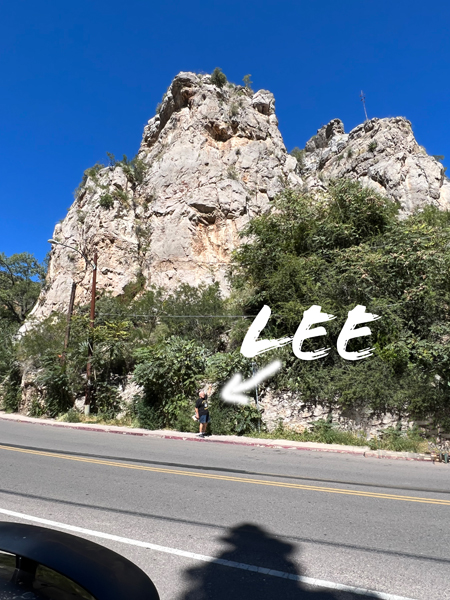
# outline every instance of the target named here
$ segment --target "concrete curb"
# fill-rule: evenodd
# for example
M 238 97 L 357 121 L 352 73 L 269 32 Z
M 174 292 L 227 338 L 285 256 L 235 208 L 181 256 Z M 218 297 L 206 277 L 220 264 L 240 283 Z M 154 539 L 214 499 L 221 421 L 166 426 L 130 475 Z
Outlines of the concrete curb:
M 267 447 L 277 449 L 287 449 L 320 452 L 326 452 L 357 455 L 366 458 L 370 458 L 433 462 L 430 454 L 422 454 L 407 452 L 398 452 L 382 450 L 371 451 L 369 447 L 345 446 L 334 444 L 326 444 L 311 442 L 297 442 L 293 441 L 250 438 L 242 436 L 210 436 L 206 438 L 199 438 L 197 434 L 162 430 L 153 431 L 144 429 L 84 423 L 71 423 L 59 422 L 52 419 L 48 419 L 29 417 L 15 413 L 6 413 L 0 410 L 0 420 L 72 429 L 95 432 L 111 433 L 126 435 L 198 442 L 205 443 L 217 443 L 246 446 Z

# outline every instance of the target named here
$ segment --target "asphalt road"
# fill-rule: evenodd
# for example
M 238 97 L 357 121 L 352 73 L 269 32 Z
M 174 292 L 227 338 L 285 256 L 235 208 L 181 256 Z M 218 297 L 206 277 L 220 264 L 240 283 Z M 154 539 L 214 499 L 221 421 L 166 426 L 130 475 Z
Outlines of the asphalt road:
M 401 596 L 415 600 L 450 599 L 449 579 L 450 553 L 450 465 L 371 459 L 357 456 L 217 444 L 206 441 L 191 442 L 79 431 L 0 421 L 0 520 L 28 522 L 25 517 L 5 515 L 4 510 L 83 528 L 77 534 L 102 544 L 130 558 L 151 576 L 163 600 L 218 600 L 271 599 L 338 600 L 362 598 L 359 594 L 314 587 L 272 574 L 244 570 L 243 564 Z M 209 561 L 203 556 L 232 562 L 231 566 Z M 121 540 L 100 538 L 99 533 L 120 536 Z M 154 545 L 146 548 L 137 545 L 142 542 Z

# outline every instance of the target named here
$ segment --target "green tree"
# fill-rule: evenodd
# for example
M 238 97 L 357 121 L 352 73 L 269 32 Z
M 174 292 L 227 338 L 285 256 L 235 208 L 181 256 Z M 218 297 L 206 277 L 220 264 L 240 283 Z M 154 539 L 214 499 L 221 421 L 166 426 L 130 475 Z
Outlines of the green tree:
M 45 267 L 39 263 L 32 254 L 26 253 L 13 254 L 8 258 L 4 253 L 0 253 L 0 319 L 4 319 L 21 324 L 25 321 L 27 315 L 37 301 L 45 275 Z
M 3 375 L 9 370 L 10 363 L 14 356 L 13 337 L 17 330 L 17 326 L 8 320 L 4 319 L 0 319 L 0 381 Z
M 2 384 L 2 396 L 0 400 L 1 405 L 7 410 L 17 410 L 20 402 L 20 387 L 22 374 L 17 354 L 18 345 L 15 337 L 20 326 L 37 300 L 45 274 L 45 269 L 30 253 L 21 253 L 7 257 L 4 253 L 0 253 L 0 384 Z
M 244 84 L 247 89 L 252 90 L 251 86 L 253 82 L 250 80 L 251 76 L 252 75 L 248 74 L 244 76 L 243 79 Z
M 188 339 L 195 340 L 213 350 L 223 349 L 225 342 L 224 338 L 230 319 L 227 318 L 229 311 L 226 303 L 222 297 L 219 284 L 217 283 L 208 286 L 203 284 L 195 287 L 183 283 L 164 299 L 161 304 L 159 317 L 167 329 L 169 335 L 176 335 Z M 224 314 L 224 318 L 219 317 Z
M 244 357 L 238 350 L 232 352 L 219 352 L 212 355 L 208 358 L 206 376 L 208 380 L 215 384 L 215 390 L 210 400 L 211 429 L 214 434 L 223 435 L 242 435 L 256 430 L 261 419 L 261 415 L 254 404 L 244 405 L 236 405 L 223 402 L 220 396 L 220 391 L 235 373 L 240 373 L 245 380 L 252 376 L 252 361 Z
M 227 79 L 225 75 L 219 67 L 216 67 L 211 75 L 211 82 L 212 84 L 217 86 L 217 87 L 221 88 L 226 84 L 227 80 Z

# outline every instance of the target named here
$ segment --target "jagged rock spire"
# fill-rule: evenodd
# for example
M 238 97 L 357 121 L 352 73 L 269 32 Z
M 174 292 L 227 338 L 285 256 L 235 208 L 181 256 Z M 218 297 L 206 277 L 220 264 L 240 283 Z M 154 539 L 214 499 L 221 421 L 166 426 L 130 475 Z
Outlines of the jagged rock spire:
M 174 78 L 156 114 L 145 127 L 137 161 L 134 165 L 120 164 L 89 171 L 65 219 L 56 226 L 53 237 L 90 255 L 97 249 L 99 255 L 98 290 L 121 294 L 125 286 L 139 278 L 144 286 L 157 285 L 171 289 L 183 282 L 195 285 L 217 281 L 227 293 L 226 272 L 231 253 L 239 242 L 238 233 L 249 219 L 270 208 L 272 199 L 286 185 L 301 186 L 312 191 L 326 192 L 327 180 L 344 177 L 358 180 L 399 201 L 405 214 L 429 202 L 447 210 L 450 204 L 450 183 L 444 176 L 443 166 L 416 143 L 409 121 L 401 117 L 366 121 L 346 135 L 342 121 L 334 119 L 319 130 L 296 159 L 287 153 L 278 127 L 273 94 L 263 89 L 255 93 L 246 87 L 227 84 L 221 88 L 211 84 L 211 77 L 183 71 Z M 66 311 L 73 279 L 78 283 L 76 303 L 88 303 L 91 272 L 81 257 L 62 246 L 55 246 L 51 256 L 47 283 L 33 312 L 34 317 L 41 319 L 55 310 Z

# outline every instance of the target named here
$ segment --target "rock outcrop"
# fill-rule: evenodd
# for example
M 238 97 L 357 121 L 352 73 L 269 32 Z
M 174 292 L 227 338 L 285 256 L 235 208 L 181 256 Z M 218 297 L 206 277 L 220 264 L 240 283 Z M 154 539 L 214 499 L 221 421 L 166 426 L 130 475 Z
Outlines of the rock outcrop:
M 380 119 L 376 118 L 359 125 L 348 134 L 345 134 L 343 124 L 339 119 L 335 119 L 317 131 L 316 135 L 307 142 L 300 164 L 300 171 L 309 189 L 323 189 L 331 178 L 346 178 L 356 180 L 398 201 L 401 206 L 402 214 L 406 215 L 426 204 L 433 204 L 446 211 L 450 205 L 450 181 L 445 177 L 443 165 L 428 154 L 416 141 L 409 121 L 401 117 Z
M 182 72 L 172 82 L 156 115 L 146 125 L 138 155 L 142 176 L 138 183 L 128 176 L 124 165 L 91 170 L 67 216 L 55 229 L 53 237 L 64 244 L 77 247 L 92 258 L 95 248 L 99 253 L 97 289 L 120 294 L 125 286 L 141 275 L 147 283 L 171 288 L 183 282 L 193 285 L 218 281 L 225 292 L 228 288 L 225 276 L 231 253 L 238 243 L 238 232 L 250 218 L 269 209 L 271 201 L 284 185 L 298 186 L 303 183 L 296 171 L 298 161 L 287 153 L 278 126 L 272 93 L 264 90 L 254 93 L 246 87 L 227 84 L 221 88 L 211 84 L 210 77 Z M 36 318 L 43 318 L 55 310 L 67 310 L 72 279 L 78 282 L 76 303 L 88 302 L 91 271 L 84 259 L 66 247 L 54 245 L 51 257 L 47 284 L 32 314 Z
M 231 253 L 239 242 L 238 233 L 249 219 L 270 209 L 272 199 L 286 185 L 325 193 L 329 179 L 344 177 L 358 180 L 399 201 L 404 215 L 429 202 L 447 210 L 450 204 L 450 182 L 445 178 L 443 166 L 416 143 L 409 121 L 403 118 L 371 119 L 346 134 L 342 122 L 337 118 L 320 129 L 296 158 L 288 154 L 278 128 L 273 95 L 264 89 L 254 93 L 246 87 L 230 84 L 220 87 L 212 84 L 210 76 L 182 72 L 172 81 L 156 114 L 145 127 L 135 171 L 125 163 L 88 170 L 76 198 L 65 219 L 56 226 L 53 237 L 63 244 L 76 247 L 91 259 L 95 249 L 99 254 L 97 286 L 99 290 L 119 294 L 138 277 L 148 286 L 153 284 L 171 289 L 183 282 L 191 284 L 219 282 L 223 292 L 227 292 L 226 272 Z M 72 281 L 78 282 L 76 303 L 86 303 L 90 296 L 91 269 L 83 257 L 65 246 L 55 244 L 51 256 L 47 283 L 31 316 L 41 319 L 56 311 L 67 311 Z

